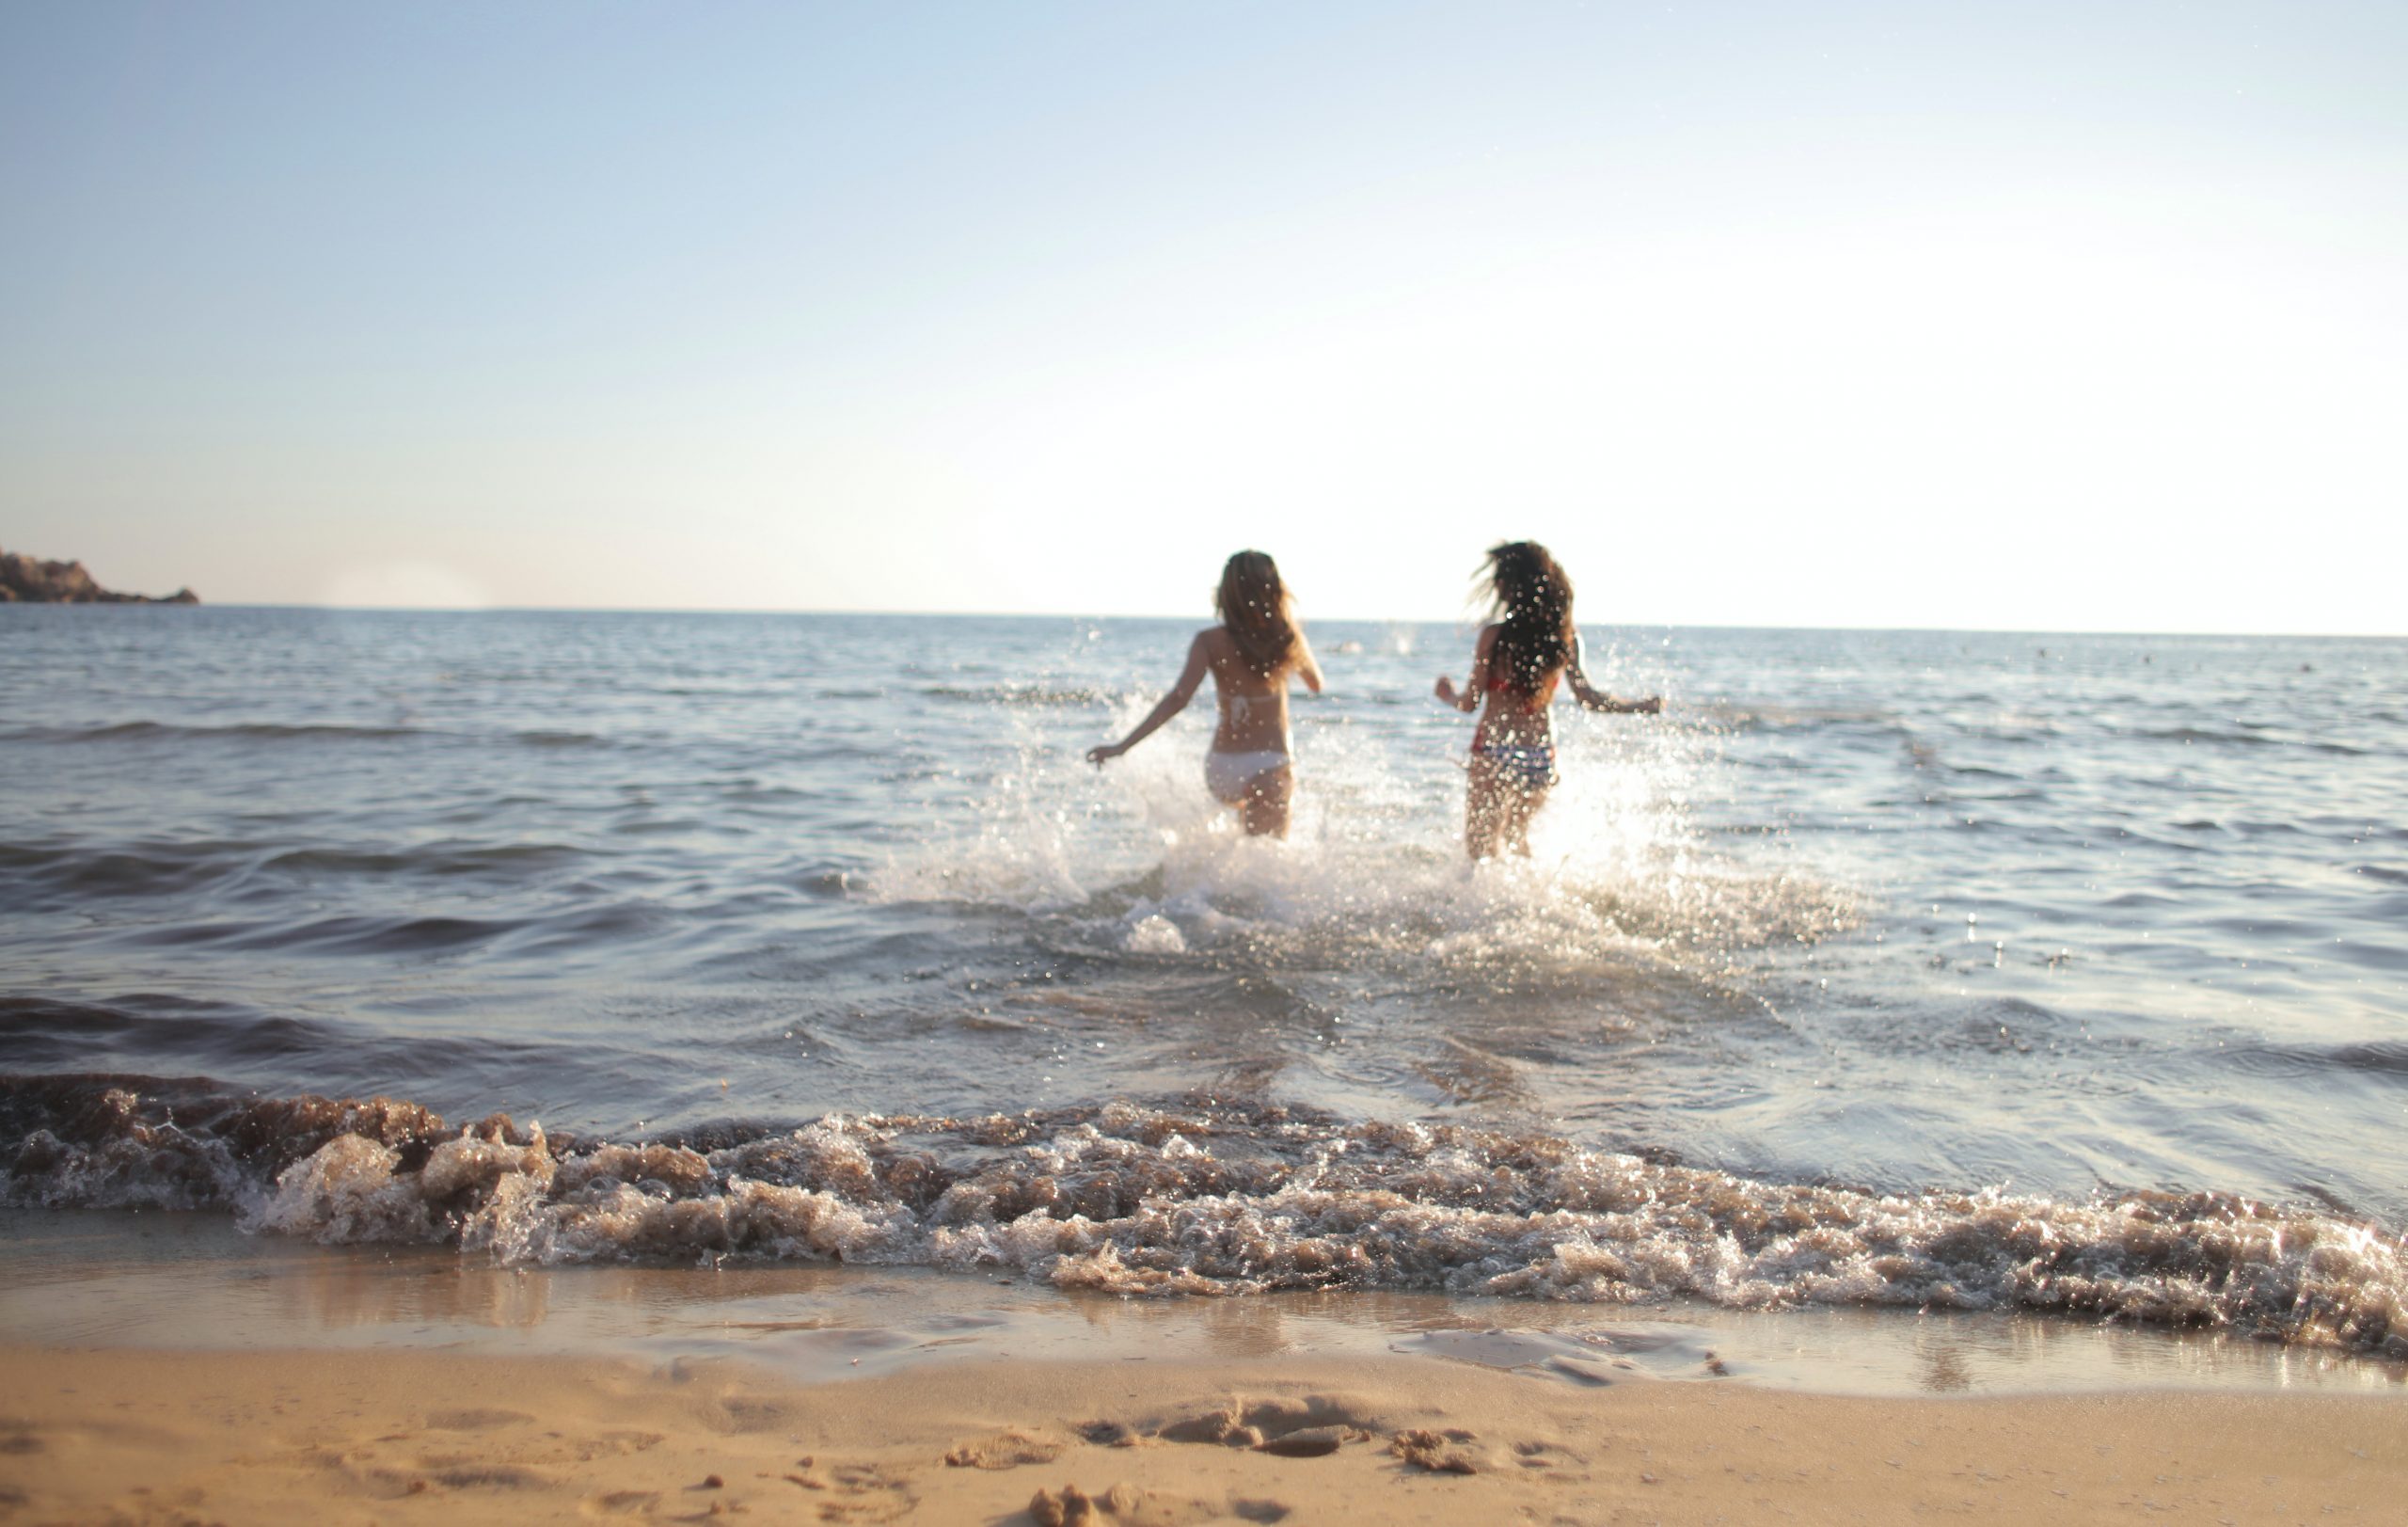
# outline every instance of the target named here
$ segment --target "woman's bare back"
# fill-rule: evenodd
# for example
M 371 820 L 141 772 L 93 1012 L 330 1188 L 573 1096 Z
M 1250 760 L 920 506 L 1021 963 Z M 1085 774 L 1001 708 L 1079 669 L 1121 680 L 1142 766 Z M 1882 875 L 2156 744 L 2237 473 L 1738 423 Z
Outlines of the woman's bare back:
M 1212 747 L 1217 753 L 1286 752 L 1289 735 L 1288 673 L 1284 670 L 1267 677 L 1255 671 L 1244 658 L 1226 627 L 1215 627 L 1200 634 L 1219 705 L 1219 719 Z

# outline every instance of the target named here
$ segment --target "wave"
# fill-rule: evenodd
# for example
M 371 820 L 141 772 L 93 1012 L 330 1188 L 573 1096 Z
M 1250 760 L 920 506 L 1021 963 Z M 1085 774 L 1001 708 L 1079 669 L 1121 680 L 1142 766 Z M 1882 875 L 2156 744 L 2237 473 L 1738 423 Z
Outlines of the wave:
M 288 724 L 245 723 L 212 725 L 174 724 L 137 720 L 92 726 L 71 727 L 24 727 L 0 733 L 0 740 L 69 742 L 218 738 L 296 739 L 323 738 L 388 739 L 429 735 L 425 729 L 405 725 L 364 725 L 339 724 Z
M 220 724 L 177 724 L 137 720 L 88 726 L 33 726 L 0 731 L 0 741 L 75 743 L 135 740 L 200 740 L 240 739 L 271 740 L 374 740 L 466 735 L 441 729 L 402 724 L 239 723 Z M 557 729 L 532 729 L 506 734 L 512 742 L 538 748 L 575 748 L 609 746 L 608 739 L 588 732 Z
M 981 686 L 934 685 L 924 687 L 919 692 L 932 698 L 994 706 L 1041 708 L 1090 707 L 1113 702 L 1122 697 L 1115 692 L 1089 686 L 1066 686 L 1022 683 L 1004 683 Z
M 352 1040 L 319 1021 L 261 1012 L 237 1004 L 183 998 L 159 994 L 138 994 L 108 1006 L 34 997 L 0 996 L 0 1050 L 13 1067 L 71 1066 L 98 1042 L 156 1054 L 171 1047 L 210 1057 L 212 1063 L 227 1065 L 314 1053 Z
M 2408 1042 L 2371 1041 L 2330 1046 L 2269 1044 L 2238 1045 L 2216 1052 L 2219 1060 L 2255 1074 L 2308 1076 L 2335 1073 L 2408 1079 Z
M 2140 739 L 2185 743 L 2201 742 L 2210 744 L 2295 748 L 2344 756 L 2366 756 L 2369 749 L 2332 740 L 2308 740 L 2265 734 L 2256 724 L 2239 723 L 2241 730 L 2180 726 L 2131 729 L 2126 735 Z
M 262 867 L 288 871 L 385 876 L 403 874 L 510 876 L 567 866 L 596 856 L 594 851 L 551 842 L 511 842 L 479 843 L 453 840 L 392 851 L 325 848 L 288 849 L 263 860 Z
M 2377 1042 L 2339 1046 L 2330 1053 L 2335 1063 L 2350 1069 L 2408 1076 L 2408 1043 Z
M 396 848 L 283 847 L 266 841 L 229 839 L 173 840 L 144 838 L 90 845 L 0 843 L 0 870 L 9 871 L 23 896 L 0 889 L 0 907 L 49 901 L 61 893 L 79 898 L 165 896 L 207 889 L 272 898 L 293 881 L 336 876 L 385 880 L 402 876 L 479 877 L 519 883 L 527 874 L 558 869 L 599 856 L 596 851 L 547 842 L 482 842 L 456 839 Z
M 155 946 L 203 946 L 241 950 L 307 950 L 324 953 L 411 953 L 461 948 L 508 935 L 531 926 L 531 918 L 482 918 L 442 915 L 338 915 L 309 920 L 196 921 L 134 929 L 114 935 L 121 943 Z
M 1372 1121 L 1209 1097 L 982 1116 L 832 1116 L 794 1126 L 737 1122 L 629 1142 L 549 1134 L 498 1115 L 456 1130 L 419 1105 L 387 1099 L 242 1098 L 198 1080 L 76 1075 L 0 1079 L 0 1201 L 15 1207 L 132 1206 L 233 1211 L 247 1229 L 330 1243 L 439 1243 L 512 1266 L 630 1260 L 800 1260 L 1007 1270 L 1059 1286 L 1135 1295 L 1235 1295 L 1279 1289 L 1415 1289 L 1618 1304 L 1689 1297 L 1746 1310 L 1814 1304 L 2052 1312 L 2138 1323 L 2224 1328 L 2283 1343 L 2408 1358 L 2408 1247 L 2362 1221 L 2212 1193 L 2132 1192 L 2081 1204 L 1996 1191 L 1886 1195 L 1830 1185 L 1774 1183 L 1578 1146 L 1545 1135 Z
M 1710 701 L 1696 706 L 1693 712 L 1706 724 L 1735 733 L 1813 730 L 1827 727 L 1860 727 L 1887 732 L 1903 731 L 1902 720 L 1896 713 L 1875 708 L 1797 706 L 1760 703 L 1744 705 L 1724 701 Z
M 608 740 L 594 734 L 580 731 L 558 729 L 535 729 L 511 733 L 511 740 L 522 745 L 542 748 L 589 748 L 610 746 Z
M 0 843 L 0 864 L 22 895 L 0 888 L 0 906 L 51 902 L 60 893 L 78 898 L 171 894 L 193 889 L 231 872 L 261 851 L 259 844 L 223 840 L 170 841 L 138 839 L 92 848 Z

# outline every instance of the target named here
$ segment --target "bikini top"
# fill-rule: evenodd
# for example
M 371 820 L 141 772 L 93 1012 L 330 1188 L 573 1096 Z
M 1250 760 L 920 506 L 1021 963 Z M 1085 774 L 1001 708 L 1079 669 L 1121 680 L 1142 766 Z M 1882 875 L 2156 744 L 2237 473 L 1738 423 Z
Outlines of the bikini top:
M 1545 680 L 1538 689 L 1524 695 L 1524 708 L 1532 710 L 1543 709 L 1551 699 L 1562 671 L 1560 666 L 1548 674 Z M 1501 672 L 1491 672 L 1487 677 L 1486 688 L 1489 692 L 1517 693 L 1509 676 Z
M 1235 725 L 1245 725 L 1254 705 L 1272 705 L 1277 697 L 1272 693 L 1250 695 L 1231 691 L 1224 693 L 1229 720 Z
M 1271 693 L 1249 695 L 1231 691 L 1224 692 L 1228 723 L 1233 728 L 1246 726 L 1253 707 L 1258 705 L 1270 706 L 1277 697 Z M 1283 724 L 1280 738 L 1281 749 L 1285 751 L 1289 744 L 1288 730 Z

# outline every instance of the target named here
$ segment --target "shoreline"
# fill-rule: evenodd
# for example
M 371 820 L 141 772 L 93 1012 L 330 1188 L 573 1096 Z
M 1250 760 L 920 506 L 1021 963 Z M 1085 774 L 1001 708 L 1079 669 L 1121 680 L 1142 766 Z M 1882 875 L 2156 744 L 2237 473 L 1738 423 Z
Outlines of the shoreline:
M 1519 1373 L 1565 1386 L 1648 1382 L 1884 1399 L 2115 1394 L 2145 1391 L 2240 1394 L 2294 1392 L 2408 1397 L 2408 1361 L 2261 1341 L 2231 1330 L 2167 1328 L 2018 1312 L 1965 1312 L 1821 1305 L 1748 1312 L 1691 1301 L 1619 1304 L 1369 1290 L 1138 1297 L 1054 1284 L 1000 1269 L 982 1274 L 892 1265 L 734 1260 L 511 1266 L 444 1245 L 329 1244 L 241 1231 L 230 1216 L 204 1211 L 0 1210 L 0 1344 L 154 1350 L 482 1351 L 560 1360 L 744 1360 L 802 1384 L 995 1362 L 1402 1360 L 1431 1367 Z
M 920 1266 L 734 1260 L 512 1266 L 445 1245 L 320 1242 L 243 1231 L 223 1212 L 0 1210 L 0 1521 L 332 1522 L 778 1519 L 1177 1526 L 1215 1522 L 1688 1522 L 1779 1520 L 2388 1521 L 2408 1491 L 2408 1452 L 2398 1447 L 2408 1364 L 2210 1331 L 2125 1327 L 2057 1316 L 1819 1307 L 1772 1312 L 1364 1291 L 1142 1298 Z
M 1574 1387 L 1461 1365 L 1434 1384 L 1428 1363 L 1403 1357 L 998 1362 L 934 1366 L 846 1383 L 799 1384 L 749 1361 L 503 1357 L 428 1350 L 215 1352 L 0 1346 L 12 1385 L 0 1427 L 0 1511 L 23 1519 L 316 1521 L 702 1519 L 732 1515 L 827 1521 L 1099 1522 L 1839 1519 L 1902 1521 L 1937 1514 L 1970 1520 L 2385 1520 L 2408 1488 L 2395 1401 L 2367 1396 L 2140 1393 L 2050 1397 L 1885 1399 L 1774 1393 L 1737 1386 L 1638 1383 Z

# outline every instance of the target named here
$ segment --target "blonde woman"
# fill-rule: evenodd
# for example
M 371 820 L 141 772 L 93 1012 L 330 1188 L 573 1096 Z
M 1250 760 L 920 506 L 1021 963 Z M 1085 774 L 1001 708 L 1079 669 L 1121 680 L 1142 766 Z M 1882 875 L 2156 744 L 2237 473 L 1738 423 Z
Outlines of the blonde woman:
M 1287 698 L 1291 675 L 1318 694 L 1324 681 L 1301 628 L 1292 617 L 1291 599 L 1270 555 L 1246 549 L 1228 558 L 1215 597 L 1221 624 L 1196 634 L 1176 685 L 1122 741 L 1093 748 L 1086 756 L 1098 766 L 1127 752 L 1185 708 L 1209 672 L 1214 682 L 1220 715 L 1206 762 L 1206 782 L 1213 796 L 1237 809 L 1247 835 L 1285 837 L 1294 786 Z

